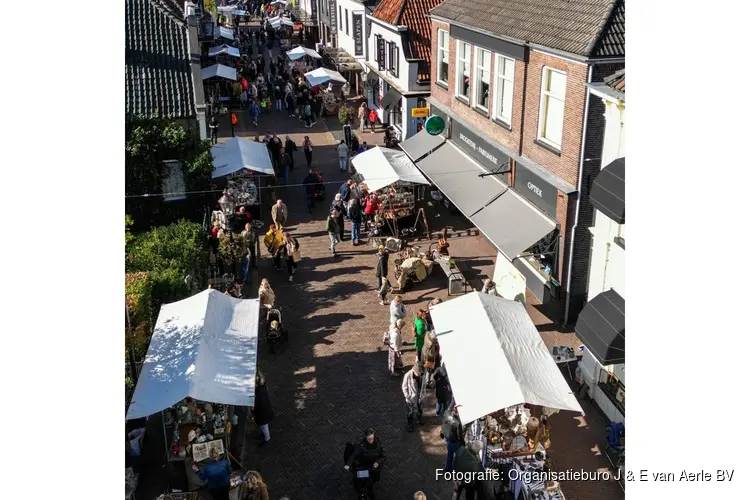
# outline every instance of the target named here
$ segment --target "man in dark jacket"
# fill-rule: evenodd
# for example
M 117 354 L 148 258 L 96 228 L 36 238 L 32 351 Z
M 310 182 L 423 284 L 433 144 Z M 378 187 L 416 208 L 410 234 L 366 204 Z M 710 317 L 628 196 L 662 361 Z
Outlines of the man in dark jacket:
M 290 170 L 294 170 L 295 163 L 294 158 L 294 152 L 297 151 L 297 146 L 295 142 L 288 136 L 286 136 L 284 145 L 284 149 L 290 159 Z
M 365 437 L 356 445 L 345 466 L 345 470 L 350 470 L 353 465 L 356 468 L 366 468 L 370 470 L 372 481 L 368 483 L 368 489 L 370 494 L 370 498 L 374 498 L 372 489 L 373 483 L 379 481 L 381 467 L 385 459 L 384 451 L 379 439 L 375 436 L 375 432 L 373 428 L 368 428 L 365 432 Z
M 352 195 L 348 204 L 349 215 L 352 226 L 351 233 L 352 231 L 352 245 L 358 245 L 360 240 L 360 231 L 362 220 L 362 210 L 359 199 L 356 196 Z
M 303 180 L 303 184 L 305 188 L 307 198 L 308 210 L 311 214 L 314 207 L 315 190 L 318 181 L 317 177 L 312 169 L 309 169 L 308 174 Z
M 433 376 L 435 383 L 435 391 L 437 403 L 436 410 L 436 415 L 439 416 L 445 411 L 449 410 L 452 405 L 453 396 L 445 367 L 442 363 L 436 370 Z
M 455 472 L 469 473 L 480 473 L 484 471 L 480 457 L 482 446 L 481 441 L 473 441 L 465 446 L 461 446 L 456 452 L 455 456 L 454 469 Z M 462 481 L 456 485 L 453 497 L 455 499 L 460 499 L 462 491 L 466 491 L 466 500 L 475 500 L 477 494 L 481 489 L 480 484 L 473 481 Z M 485 497 L 480 494 L 480 500 Z
M 273 160 L 274 166 L 278 171 L 280 168 L 281 153 L 282 147 L 282 142 L 275 133 L 268 142 L 268 148 L 271 154 Z
M 453 407 L 450 411 L 446 411 L 443 417 L 442 426 L 440 436 L 446 441 L 447 453 L 445 471 L 450 473 L 453 469 L 453 463 L 456 451 L 462 445 L 463 435 L 463 429 L 458 416 L 457 407 Z
M 260 371 L 257 370 L 254 405 L 252 409 L 253 418 L 261 430 L 262 438 L 261 446 L 271 441 L 269 425 L 274 417 L 274 413 L 271 404 L 265 377 Z
M 382 287 L 383 280 L 387 279 L 388 275 L 388 262 L 389 254 L 383 245 L 380 245 L 377 252 L 378 260 L 376 271 L 376 276 L 378 279 L 378 289 L 379 291 Z

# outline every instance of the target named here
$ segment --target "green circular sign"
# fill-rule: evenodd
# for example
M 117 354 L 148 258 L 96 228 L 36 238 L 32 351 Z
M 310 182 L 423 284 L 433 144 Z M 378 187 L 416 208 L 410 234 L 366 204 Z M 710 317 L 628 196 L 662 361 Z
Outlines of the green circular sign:
M 428 134 L 433 135 L 438 135 L 442 133 L 445 129 L 445 121 L 442 117 L 435 115 L 431 115 L 425 122 L 424 127 Z

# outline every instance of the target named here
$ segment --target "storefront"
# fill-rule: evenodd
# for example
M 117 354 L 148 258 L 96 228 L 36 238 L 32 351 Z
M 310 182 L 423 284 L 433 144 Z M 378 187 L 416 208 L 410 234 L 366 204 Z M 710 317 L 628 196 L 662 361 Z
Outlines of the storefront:
M 376 110 L 379 120 L 385 125 L 390 125 L 394 127 L 399 135 L 399 139 L 403 141 L 415 135 L 421 130 L 428 115 L 419 110 L 427 110 L 427 102 L 428 92 L 420 91 L 403 91 L 394 85 L 379 72 L 368 66 L 368 71 L 365 81 L 370 83 L 365 85 L 367 102 L 369 107 Z

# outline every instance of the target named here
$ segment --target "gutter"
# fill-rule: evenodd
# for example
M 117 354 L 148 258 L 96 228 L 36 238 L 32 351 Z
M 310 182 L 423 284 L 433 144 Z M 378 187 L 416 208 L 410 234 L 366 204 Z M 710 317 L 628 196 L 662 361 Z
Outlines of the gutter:
M 583 177 L 583 169 L 585 161 L 585 147 L 587 134 L 588 114 L 591 95 L 587 88 L 586 97 L 581 145 L 577 187 L 578 195 L 575 213 L 575 222 L 571 232 L 571 238 L 569 244 L 569 251 L 567 269 L 568 273 L 566 283 L 566 296 L 563 322 L 563 326 L 567 326 L 569 320 L 570 304 L 570 292 L 572 280 L 572 266 L 574 250 L 575 237 L 578 230 L 582 193 Z M 592 82 L 593 66 L 589 66 L 587 80 L 587 85 Z

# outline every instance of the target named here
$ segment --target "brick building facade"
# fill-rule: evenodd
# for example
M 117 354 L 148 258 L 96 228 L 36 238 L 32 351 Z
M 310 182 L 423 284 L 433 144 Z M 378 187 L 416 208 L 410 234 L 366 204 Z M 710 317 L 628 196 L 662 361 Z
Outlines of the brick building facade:
M 543 2 L 539 0 L 480 0 L 471 7 L 457 0 L 448 0 L 431 11 L 432 39 L 431 109 L 433 113 L 445 117 L 452 128 L 471 131 L 497 152 L 497 156 L 508 159 L 509 173 L 497 177 L 514 192 L 537 207 L 556 227 L 549 239 L 558 239 L 554 265 L 541 270 L 525 264 L 517 255 L 505 255 L 524 276 L 529 290 L 551 307 L 552 312 L 563 322 L 572 323 L 586 300 L 587 276 L 591 239 L 588 229 L 593 223 L 593 209 L 588 200 L 588 190 L 601 165 L 601 154 L 605 120 L 602 101 L 589 98 L 587 83 L 598 81 L 624 67 L 624 1 L 578 2 Z M 551 97 L 542 97 L 547 78 L 552 81 L 553 70 L 556 79 L 564 78 L 564 99 L 559 140 L 545 141 L 540 124 Z M 504 78 L 508 80 L 508 59 L 513 59 L 512 84 L 512 111 L 503 119 L 496 118 L 496 95 Z M 462 65 L 458 50 L 470 68 L 464 81 L 456 75 Z M 514 12 L 516 19 L 501 18 L 493 12 Z M 466 149 L 461 140 L 451 136 L 448 141 Z M 533 18 L 543 19 L 549 13 L 550 17 L 533 27 Z M 468 100 L 460 95 L 468 82 Z M 447 78 L 442 64 L 447 51 Z M 525 15 L 532 24 L 519 24 Z M 479 227 L 486 235 L 493 229 Z M 559 29 L 571 30 L 571 37 Z

